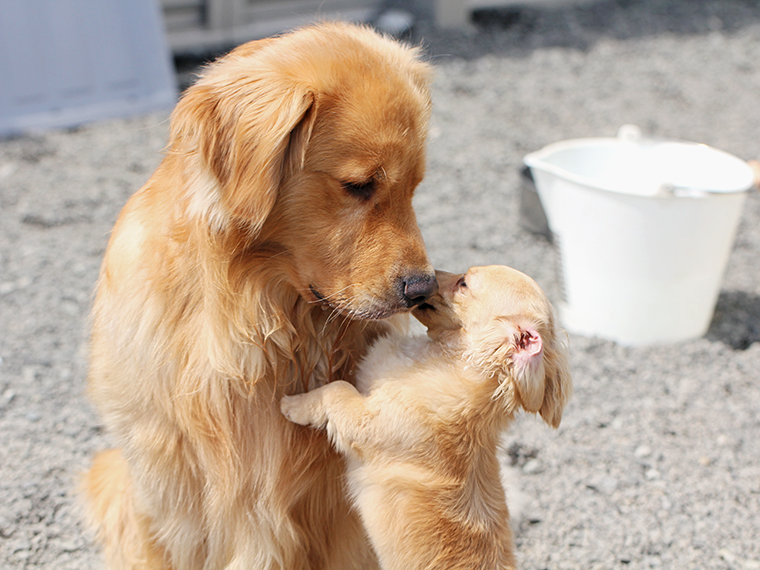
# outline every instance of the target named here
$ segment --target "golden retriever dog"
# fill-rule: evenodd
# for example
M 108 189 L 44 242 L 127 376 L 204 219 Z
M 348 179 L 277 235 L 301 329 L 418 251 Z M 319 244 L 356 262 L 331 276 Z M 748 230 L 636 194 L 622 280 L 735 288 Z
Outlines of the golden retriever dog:
M 280 406 L 285 416 L 299 424 L 326 428 L 332 443 L 348 458 L 348 488 L 384 570 L 515 569 L 512 534 L 497 458 L 498 439 L 518 409 L 539 413 L 548 424 L 557 427 L 572 386 L 564 345 L 558 340 L 551 306 L 537 284 L 521 272 L 502 266 L 472 268 L 464 275 L 438 273 L 439 293 L 414 310 L 415 316 L 428 327 L 428 338 L 390 335 L 378 340 L 360 366 L 355 387 L 340 380 L 308 393 L 284 397 Z
M 244 569 L 331 570 L 373 568 L 378 564 L 356 514 L 350 509 L 343 482 L 345 462 L 323 435 L 290 423 L 279 412 L 280 397 L 319 387 L 335 379 L 352 380 L 356 363 L 373 339 L 406 322 L 408 310 L 433 294 L 437 286 L 412 207 L 413 192 L 423 176 L 430 104 L 430 69 L 417 51 L 360 26 L 325 22 L 274 38 L 243 45 L 209 67 L 180 100 L 172 116 L 167 156 L 146 184 L 130 199 L 117 220 L 104 259 L 93 309 L 89 392 L 117 448 L 98 455 L 84 481 L 90 515 L 110 569 Z

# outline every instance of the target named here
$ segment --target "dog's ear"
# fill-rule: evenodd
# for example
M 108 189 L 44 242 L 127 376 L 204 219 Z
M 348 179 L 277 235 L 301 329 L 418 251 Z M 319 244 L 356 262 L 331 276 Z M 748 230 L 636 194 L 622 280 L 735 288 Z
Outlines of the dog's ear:
M 535 326 L 513 323 L 511 359 L 515 383 L 523 408 L 527 411 L 540 414 L 546 423 L 555 428 L 559 426 L 565 405 L 570 395 L 572 388 L 569 363 L 565 347 L 559 340 L 552 322 L 535 324 Z
M 546 342 L 544 348 L 545 378 L 544 382 L 545 386 L 543 400 L 538 411 L 545 422 L 555 428 L 559 426 L 565 406 L 572 393 L 572 382 L 569 361 L 566 346 L 557 338 L 557 334 L 554 330 L 551 334 L 551 342 Z
M 465 354 L 475 366 L 489 376 L 496 376 L 499 380 L 499 392 L 509 399 L 515 406 L 520 406 L 528 412 L 538 413 L 544 401 L 545 385 L 545 342 L 535 326 L 527 324 L 524 318 L 518 316 L 498 317 L 490 326 L 482 327 L 470 340 L 470 348 Z
M 216 184 L 201 184 L 193 190 L 210 193 L 199 198 L 198 202 L 225 214 L 248 226 L 252 233 L 257 233 L 274 205 L 278 189 L 285 173 L 302 167 L 305 153 L 316 116 L 316 96 L 308 90 L 267 77 L 230 78 L 225 84 L 212 73 L 209 80 L 202 79 L 185 94 L 172 115 L 170 150 L 200 162 L 199 167 L 209 172 Z
M 501 319 L 498 328 L 501 339 L 501 346 L 493 352 L 493 356 L 498 362 L 505 377 L 513 381 L 516 394 L 520 404 L 526 411 L 540 414 L 546 423 L 555 428 L 559 426 L 564 408 L 572 389 L 569 364 L 565 347 L 558 339 L 552 322 L 532 323 L 528 320 L 517 317 Z
M 511 369 L 522 406 L 527 411 L 536 413 L 541 409 L 544 400 L 546 371 L 544 358 L 545 352 L 545 343 L 537 328 L 514 323 L 509 329 L 507 337 L 509 365 Z

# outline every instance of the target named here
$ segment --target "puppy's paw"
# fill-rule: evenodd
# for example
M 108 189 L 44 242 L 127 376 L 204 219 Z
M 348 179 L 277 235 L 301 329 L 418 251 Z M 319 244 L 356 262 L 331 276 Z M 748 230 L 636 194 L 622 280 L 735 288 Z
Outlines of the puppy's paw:
M 288 420 L 301 425 L 317 427 L 321 427 L 325 421 L 324 414 L 320 412 L 320 400 L 311 394 L 308 393 L 290 396 L 283 396 L 280 408 L 282 413 Z

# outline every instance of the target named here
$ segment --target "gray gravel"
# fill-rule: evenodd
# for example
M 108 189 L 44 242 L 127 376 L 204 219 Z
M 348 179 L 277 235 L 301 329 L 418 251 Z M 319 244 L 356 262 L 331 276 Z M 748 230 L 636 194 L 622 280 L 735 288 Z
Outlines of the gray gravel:
M 454 271 L 485 263 L 506 263 L 531 274 L 554 299 L 558 298 L 552 246 L 519 226 L 519 169 L 523 155 L 554 141 L 576 137 L 613 135 L 622 123 L 635 123 L 649 134 L 701 141 L 748 159 L 760 158 L 760 6 L 749 0 L 620 0 L 569 9 L 488 12 L 479 27 L 467 33 L 418 31 L 437 67 L 428 175 L 416 197 L 418 216 L 434 265 Z M 608 341 L 570 336 L 576 391 L 559 431 L 551 431 L 531 416 L 520 418 L 505 440 L 510 492 L 521 499 L 515 518 L 518 558 L 523 569 L 599 568 L 760 569 L 760 263 L 760 194 L 748 199 L 713 324 L 706 338 L 668 346 L 625 348 Z M 86 320 L 92 291 L 110 228 L 127 197 L 145 181 L 157 164 L 168 132 L 165 113 L 0 141 L 0 523 L 0 568 L 90 569 L 100 567 L 98 555 L 78 520 L 75 484 L 93 452 L 109 444 L 85 398 Z

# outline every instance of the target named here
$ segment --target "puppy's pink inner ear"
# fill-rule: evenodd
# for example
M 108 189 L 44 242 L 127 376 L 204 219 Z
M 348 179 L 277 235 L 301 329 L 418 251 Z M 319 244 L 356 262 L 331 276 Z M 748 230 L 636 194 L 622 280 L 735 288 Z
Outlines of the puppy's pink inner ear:
M 545 370 L 542 338 L 534 329 L 519 327 L 514 338 L 514 351 L 512 357 L 516 384 L 523 408 L 530 412 L 537 412 L 540 408 L 544 399 L 545 381 Z
M 536 331 L 529 329 L 522 329 L 518 332 L 518 336 L 516 342 L 516 356 L 522 359 L 532 360 L 536 357 L 540 357 L 542 352 L 543 346 L 542 340 L 540 336 Z

